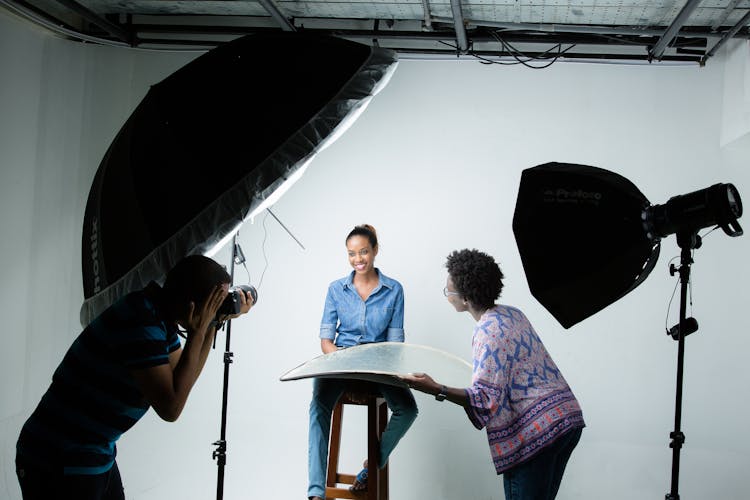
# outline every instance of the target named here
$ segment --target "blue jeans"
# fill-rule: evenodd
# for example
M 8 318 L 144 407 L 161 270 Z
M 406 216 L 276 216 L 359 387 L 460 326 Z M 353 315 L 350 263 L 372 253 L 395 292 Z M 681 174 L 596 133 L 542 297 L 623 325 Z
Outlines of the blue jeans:
M 309 454 L 308 458 L 309 478 L 308 497 L 317 496 L 325 499 L 325 485 L 331 417 L 334 408 L 338 400 L 348 387 L 350 381 L 341 379 L 315 378 L 313 382 L 313 394 L 309 412 Z M 403 388 L 381 384 L 376 384 L 391 411 L 391 415 L 381 439 L 380 448 L 379 467 L 383 467 L 387 462 L 390 454 L 415 420 L 418 412 L 415 400 L 410 390 Z
M 567 462 L 579 440 L 582 432 L 582 428 L 577 428 L 563 435 L 533 458 L 508 470 L 503 473 L 504 490 L 506 500 L 553 500 L 557 494 Z

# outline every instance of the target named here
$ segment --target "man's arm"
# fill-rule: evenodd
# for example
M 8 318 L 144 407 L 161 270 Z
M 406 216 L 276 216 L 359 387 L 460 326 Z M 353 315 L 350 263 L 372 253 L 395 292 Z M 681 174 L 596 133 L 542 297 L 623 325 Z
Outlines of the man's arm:
M 184 347 L 170 354 L 168 364 L 131 371 L 136 383 L 148 402 L 162 419 L 172 422 L 178 418 L 184 407 L 190 392 L 204 366 L 215 335 L 215 328 L 210 323 L 227 294 L 225 286 L 217 286 L 197 313 L 195 309 L 195 304 L 191 303 L 186 323 L 187 337 Z

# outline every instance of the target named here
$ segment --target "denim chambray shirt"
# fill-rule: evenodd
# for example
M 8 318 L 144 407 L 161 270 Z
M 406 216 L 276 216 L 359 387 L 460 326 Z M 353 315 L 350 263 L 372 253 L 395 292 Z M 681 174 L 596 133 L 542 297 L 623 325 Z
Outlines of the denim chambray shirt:
M 404 342 L 403 322 L 404 314 L 404 299 L 403 288 L 399 282 L 386 276 L 376 268 L 379 278 L 379 282 L 366 301 L 362 301 L 353 284 L 354 271 L 348 276 L 335 281 L 329 285 L 320 330 L 320 339 L 331 339 L 339 347 L 348 347 L 359 344 L 389 341 Z

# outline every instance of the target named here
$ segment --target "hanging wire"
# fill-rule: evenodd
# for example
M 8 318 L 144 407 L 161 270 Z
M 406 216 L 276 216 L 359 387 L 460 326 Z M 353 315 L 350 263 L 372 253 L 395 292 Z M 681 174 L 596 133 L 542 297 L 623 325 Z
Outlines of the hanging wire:
M 670 297 L 666 313 L 665 320 L 665 330 L 669 333 L 669 316 L 674 298 L 680 282 L 679 277 L 675 284 L 673 291 Z M 671 269 L 671 265 L 675 260 L 680 258 L 679 256 L 675 256 L 669 261 L 667 265 L 668 269 Z
M 247 283 L 252 283 L 251 275 L 249 270 L 247 266 L 246 259 L 239 243 L 240 232 L 238 229 L 233 239 L 233 259 L 235 265 L 242 264 L 246 272 L 248 279 Z
M 665 329 L 669 332 L 669 314 L 676 292 L 678 286 L 680 282 L 679 278 L 678 278 L 670 298 L 665 319 Z M 688 282 L 688 296 L 690 311 L 689 317 L 693 315 L 693 273 L 691 273 Z M 717 225 L 707 231 L 702 235 L 697 235 L 702 241 L 713 232 L 721 227 Z M 672 263 L 677 259 L 681 257 L 675 255 L 668 263 L 668 268 L 670 268 Z M 695 249 L 691 249 L 691 260 L 694 260 Z
M 516 62 L 493 60 L 470 51 L 468 54 L 477 59 L 483 64 L 514 65 L 521 64 L 532 69 L 543 69 L 547 68 L 556 62 L 563 55 L 574 48 L 577 44 L 572 44 L 563 50 L 561 42 L 555 45 L 549 49 L 539 54 L 531 56 L 519 50 L 514 46 L 505 40 L 496 32 L 491 32 L 491 36 L 500 43 L 504 51 L 508 52 L 510 56 L 514 58 Z M 549 63 L 539 66 L 528 63 L 532 61 L 549 61 Z
M 265 264 L 257 287 L 259 289 L 261 287 L 265 273 L 268 267 L 269 261 L 266 252 L 266 242 L 268 238 L 268 231 L 266 223 L 268 216 L 268 212 L 267 210 L 262 221 L 262 225 L 264 232 L 264 236 L 262 242 L 261 249 Z

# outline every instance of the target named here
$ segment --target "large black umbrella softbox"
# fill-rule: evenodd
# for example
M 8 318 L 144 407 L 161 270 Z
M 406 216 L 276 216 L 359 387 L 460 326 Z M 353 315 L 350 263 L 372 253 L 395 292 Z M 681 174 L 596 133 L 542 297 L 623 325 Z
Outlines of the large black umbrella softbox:
M 513 222 L 513 229 L 531 294 L 567 329 L 619 299 L 640 284 L 653 269 L 659 254 L 659 240 L 648 236 L 644 226 L 643 214 L 650 201 L 629 181 L 616 173 L 590 166 L 559 163 L 549 163 L 523 170 Z
M 152 87 L 113 140 L 98 169 L 91 188 L 84 217 L 82 255 L 84 301 L 79 319 L 85 325 L 123 294 L 144 286 L 151 280 L 160 281 L 172 265 L 187 254 L 204 253 L 232 231 L 254 210 L 321 148 L 347 118 L 351 118 L 388 79 L 397 62 L 395 52 L 335 38 L 291 33 L 268 35 L 250 35 L 211 50 Z

